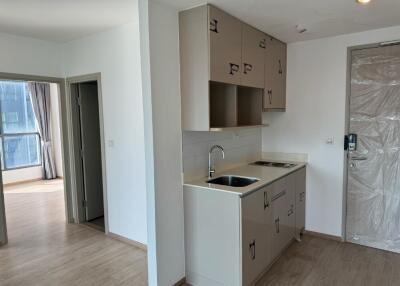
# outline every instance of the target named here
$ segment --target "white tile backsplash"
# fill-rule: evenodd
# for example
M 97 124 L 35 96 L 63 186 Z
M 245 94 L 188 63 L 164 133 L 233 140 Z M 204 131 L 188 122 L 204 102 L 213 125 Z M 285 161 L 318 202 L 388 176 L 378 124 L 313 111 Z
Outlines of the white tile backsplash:
M 261 158 L 261 129 L 248 129 L 232 132 L 193 132 L 183 131 L 183 168 L 185 180 L 191 180 L 207 176 L 208 162 L 208 153 L 211 147 L 217 144 L 223 146 L 225 153 L 225 158 L 223 161 L 220 153 L 216 152 L 213 156 L 217 172 L 226 170 L 243 164 L 252 162 Z

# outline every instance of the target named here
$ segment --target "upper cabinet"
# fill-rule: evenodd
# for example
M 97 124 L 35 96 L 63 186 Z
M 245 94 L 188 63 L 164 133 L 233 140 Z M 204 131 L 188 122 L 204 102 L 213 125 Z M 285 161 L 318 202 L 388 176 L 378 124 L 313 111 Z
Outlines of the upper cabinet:
M 266 35 L 258 30 L 246 24 L 242 24 L 242 72 L 241 85 L 246 86 L 260 88 L 264 89 L 265 51 L 266 53 Z
M 271 37 L 267 39 L 267 45 L 265 56 L 265 78 L 264 101 L 264 111 L 284 111 L 286 107 L 286 61 L 287 49 L 286 44 L 275 39 Z
M 266 35 L 258 30 L 244 23 L 219 9 L 212 6 L 208 6 L 209 26 L 209 38 L 210 70 L 210 80 L 213 81 L 251 87 L 264 89 L 264 62 L 266 46 Z
M 210 80 L 218 82 L 240 85 L 241 81 L 242 69 L 241 65 L 242 61 L 242 24 L 239 20 L 220 10 L 212 6 L 208 6 L 209 24 L 209 48 Z
M 286 72 L 286 48 L 282 42 L 272 39 L 262 32 L 244 23 L 238 19 L 211 5 L 205 5 L 187 10 L 179 13 L 179 27 L 181 79 L 182 114 L 182 129 L 189 131 L 208 131 L 239 127 L 258 126 L 262 125 L 262 111 L 282 109 L 282 103 L 275 103 L 275 98 L 270 100 L 270 95 L 265 92 L 267 88 L 277 94 L 284 94 L 285 87 L 281 85 L 283 76 Z M 274 75 L 278 64 L 281 74 Z M 268 83 L 268 87 L 264 86 Z

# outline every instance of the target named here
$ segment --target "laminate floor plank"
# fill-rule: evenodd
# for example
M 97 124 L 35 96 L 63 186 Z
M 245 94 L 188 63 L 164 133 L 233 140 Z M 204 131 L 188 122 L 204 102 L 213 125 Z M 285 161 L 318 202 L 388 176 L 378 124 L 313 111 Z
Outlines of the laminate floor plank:
M 55 285 L 66 286 L 132 285 L 143 286 L 147 285 L 147 253 L 143 250 L 111 238 L 101 232 L 82 225 L 66 224 L 65 220 L 63 187 L 62 180 L 52 180 L 5 187 L 5 199 L 8 228 L 9 244 L 0 248 L 0 286 L 51 286 Z
M 300 243 L 295 242 L 287 249 L 271 268 L 258 282 L 255 286 L 396 286 L 400 285 L 400 255 L 398 254 L 353 244 L 349 243 L 343 243 L 313 236 L 305 235 Z M 189 284 L 184 284 L 184 286 L 189 286 Z

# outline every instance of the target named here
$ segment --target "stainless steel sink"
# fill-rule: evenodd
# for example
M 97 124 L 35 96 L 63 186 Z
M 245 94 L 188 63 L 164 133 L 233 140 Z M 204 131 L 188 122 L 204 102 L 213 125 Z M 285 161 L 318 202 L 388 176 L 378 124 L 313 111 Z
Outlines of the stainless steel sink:
M 251 164 L 262 166 L 271 167 L 289 168 L 291 168 L 296 166 L 296 164 L 288 163 L 277 162 L 263 161 L 257 161 Z
M 208 180 L 207 183 L 235 187 L 244 187 L 252 184 L 258 181 L 260 179 L 243 177 L 233 176 L 221 176 L 216 178 Z

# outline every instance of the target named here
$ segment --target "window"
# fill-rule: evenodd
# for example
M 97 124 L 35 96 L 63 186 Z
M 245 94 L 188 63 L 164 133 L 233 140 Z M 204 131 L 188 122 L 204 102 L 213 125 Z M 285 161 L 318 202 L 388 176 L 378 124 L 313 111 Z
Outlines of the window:
M 29 93 L 27 82 L 7 81 L 0 81 L 0 110 L 1 116 L 0 131 L 0 143 L 1 166 L 2 170 L 7 170 L 26 167 L 36 166 L 41 164 L 41 142 L 32 105 L 31 99 Z

